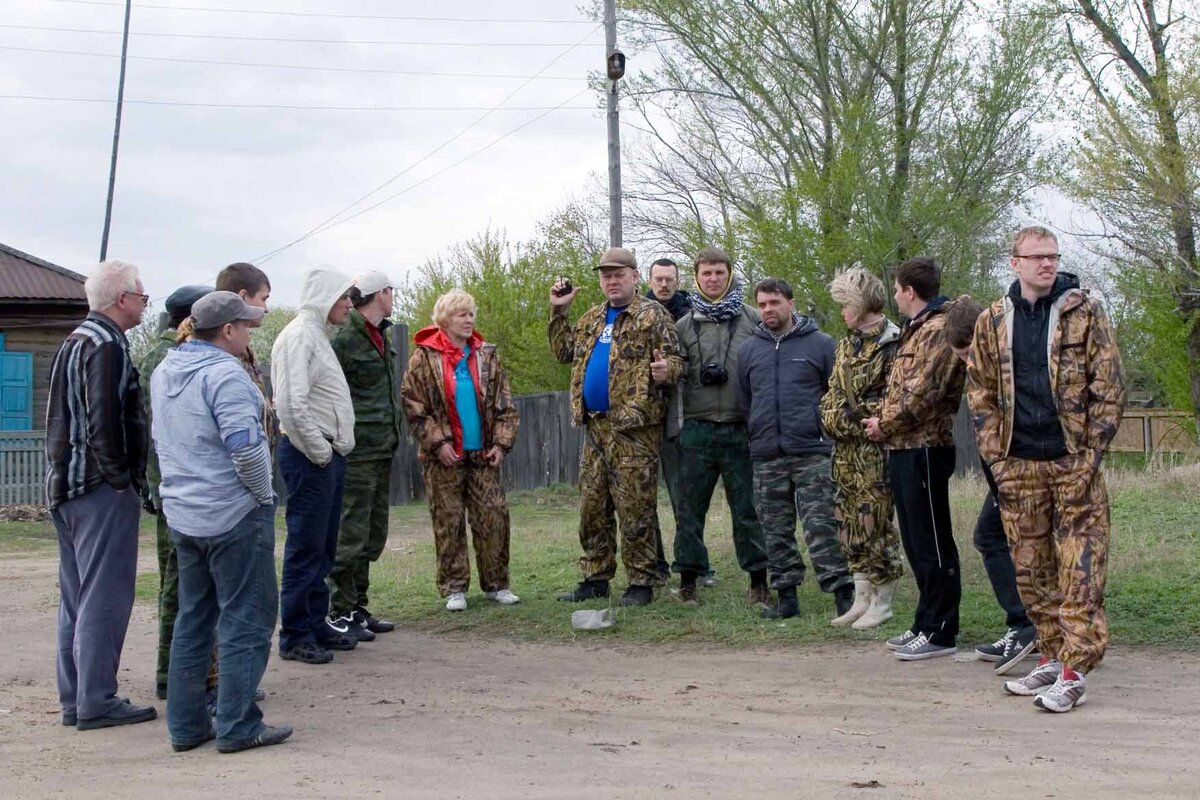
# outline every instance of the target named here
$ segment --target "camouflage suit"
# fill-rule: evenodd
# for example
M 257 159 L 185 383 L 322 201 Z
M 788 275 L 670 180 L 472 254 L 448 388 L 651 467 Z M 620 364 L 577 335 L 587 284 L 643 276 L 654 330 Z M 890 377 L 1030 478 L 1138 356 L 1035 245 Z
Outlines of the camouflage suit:
M 509 557 L 510 517 L 498 467 L 492 467 L 482 456 L 495 445 L 507 454 L 514 444 L 519 422 L 509 383 L 493 344 L 486 344 L 476 332 L 469 358 L 475 360 L 472 370 L 482 426 L 483 450 L 476 452 L 461 451 L 461 432 L 454 431 L 453 396 L 448 398 L 442 344 L 435 328 L 427 328 L 416 335 L 416 344 L 402 382 L 401 396 L 413 437 L 419 442 L 423 477 L 433 526 L 438 563 L 437 588 L 442 597 L 467 591 L 471 579 L 465 527 L 469 518 L 481 586 L 485 592 L 509 588 Z M 445 442 L 453 445 L 461 459 L 451 467 L 441 465 L 437 453 Z
M 900 578 L 904 572 L 898 532 L 892 523 L 893 503 L 883 447 L 867 438 L 861 423 L 865 419 L 878 416 L 899 338 L 899 328 L 885 318 L 866 331 L 853 330 L 839 342 L 828 390 L 821 402 L 821 416 L 823 429 L 835 442 L 832 455 L 832 477 L 836 487 L 836 518 L 840 526 L 840 541 L 853 572 L 866 575 L 873 585 L 883 585 Z
M 1083 673 L 1102 661 L 1109 636 L 1104 598 L 1110 528 L 1108 496 L 1099 463 L 1119 427 L 1126 400 L 1122 366 L 1113 332 L 1099 301 L 1076 287 L 1062 293 L 1050 307 L 1048 354 L 1049 381 L 1068 453 L 1044 462 L 1010 455 L 1014 426 L 1015 382 L 1012 345 L 1014 304 L 1010 297 L 1001 298 L 979 317 L 968 363 L 968 395 L 981 455 L 995 475 L 1003 523 L 1015 563 L 1018 589 L 1037 630 L 1039 651 Z
M 622 559 L 630 585 L 653 586 L 662 582 L 656 571 L 657 494 L 659 451 L 666 409 L 666 393 L 654 383 L 649 369 L 655 349 L 669 362 L 668 382 L 674 384 L 683 374 L 678 342 L 670 314 L 658 303 L 636 295 L 614 321 L 608 370 L 610 411 L 605 414 L 588 414 L 583 401 L 583 379 L 589 357 L 606 323 L 607 303 L 587 310 L 572 328 L 565 315 L 551 314 L 548 330 L 551 349 L 559 363 L 573 364 L 570 391 L 574 425 L 587 428 L 581 457 L 580 566 L 586 580 L 609 580 L 615 575 L 616 531 L 615 513 L 620 518 Z

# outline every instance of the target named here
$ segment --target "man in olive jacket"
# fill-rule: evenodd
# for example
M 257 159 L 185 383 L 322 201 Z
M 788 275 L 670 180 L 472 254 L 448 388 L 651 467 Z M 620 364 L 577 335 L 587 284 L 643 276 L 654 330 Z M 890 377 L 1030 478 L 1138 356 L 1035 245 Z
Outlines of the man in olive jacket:
M 392 632 L 395 624 L 375 617 L 368 611 L 369 565 L 379 559 L 387 541 L 391 466 L 399 438 L 397 397 L 394 365 L 395 356 L 390 333 L 394 294 L 390 279 L 381 272 L 370 272 L 358 277 L 349 293 L 354 309 L 331 343 L 346 378 L 355 412 L 355 448 L 348 457 L 341 523 L 333 567 L 327 579 L 331 593 L 329 624 L 364 641 L 372 641 L 377 633 Z

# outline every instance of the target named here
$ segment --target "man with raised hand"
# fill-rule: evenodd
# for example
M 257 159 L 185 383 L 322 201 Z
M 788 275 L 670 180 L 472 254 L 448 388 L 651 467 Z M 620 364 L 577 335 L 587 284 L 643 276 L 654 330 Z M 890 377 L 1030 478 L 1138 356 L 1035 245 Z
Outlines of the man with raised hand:
M 639 277 L 635 256 L 628 250 L 614 246 L 603 253 L 596 268 L 607 301 L 586 311 L 573 327 L 566 316 L 577 291 L 557 282 L 550 292 L 551 316 L 548 328 L 551 349 L 559 363 L 572 364 L 570 392 L 574 425 L 586 428 L 580 479 L 580 540 L 583 553 L 579 563 L 584 577 L 575 589 L 558 597 L 567 603 L 609 597 L 609 584 L 616 571 L 616 513 L 621 529 L 620 549 L 629 584 L 621 599 L 622 605 L 641 606 L 653 601 L 653 587 L 662 583 L 656 569 L 657 494 L 659 449 L 666 406 L 666 389 L 678 380 L 683 369 L 671 316 L 657 303 L 646 300 L 637 293 Z
M 1076 275 L 1059 271 L 1058 237 L 1042 226 L 1023 228 L 1014 239 L 1011 264 L 1017 277 L 1006 296 L 992 304 L 978 319 L 968 361 L 969 398 L 981 456 L 995 475 L 1001 515 L 1013 556 L 1018 587 L 1030 619 L 1036 624 L 1040 662 L 1026 677 L 1004 684 L 1010 694 L 1035 697 L 1036 707 L 1053 712 L 1068 712 L 1087 701 L 1086 674 L 1103 659 L 1109 635 L 1104 598 L 1110 530 L 1109 503 L 1100 463 L 1119 427 L 1127 398 L 1119 349 L 1100 301 L 1081 289 Z

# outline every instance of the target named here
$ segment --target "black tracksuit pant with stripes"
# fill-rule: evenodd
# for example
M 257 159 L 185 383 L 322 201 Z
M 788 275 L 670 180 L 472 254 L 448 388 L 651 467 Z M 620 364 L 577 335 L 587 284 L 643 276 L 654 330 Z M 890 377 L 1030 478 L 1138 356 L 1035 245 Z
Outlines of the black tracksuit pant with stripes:
M 916 633 L 926 633 L 934 644 L 950 646 L 955 645 L 959 627 L 959 607 L 961 596 L 960 562 L 953 536 L 947 485 L 955 467 L 955 449 L 951 446 L 892 450 L 888 454 L 888 468 L 903 547 L 919 592 L 912 630 Z

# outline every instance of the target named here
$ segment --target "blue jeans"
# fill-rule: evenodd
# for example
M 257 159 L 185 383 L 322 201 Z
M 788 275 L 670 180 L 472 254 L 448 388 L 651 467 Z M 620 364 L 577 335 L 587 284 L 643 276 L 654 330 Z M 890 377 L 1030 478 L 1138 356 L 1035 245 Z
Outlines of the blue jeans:
M 317 466 L 292 445 L 286 436 L 281 439 L 278 450 L 279 467 L 287 489 L 286 521 L 287 531 L 284 552 L 280 606 L 281 626 L 279 645 L 281 652 L 291 649 L 302 643 L 328 639 L 331 632 L 322 622 L 328 613 L 330 592 L 325 580 L 332 568 L 338 538 L 345 478 L 346 458 L 336 453 L 326 466 Z
M 217 744 L 229 744 L 254 737 L 264 729 L 262 714 L 253 698 L 265 670 L 278 607 L 274 557 L 274 506 L 259 506 L 226 533 L 213 537 L 192 537 L 173 531 L 179 569 L 179 609 L 172 639 L 168 680 L 167 724 L 172 742 L 180 745 L 197 744 L 207 739 L 211 725 L 205 698 L 215 628 L 218 648 L 219 677 L 217 711 Z

